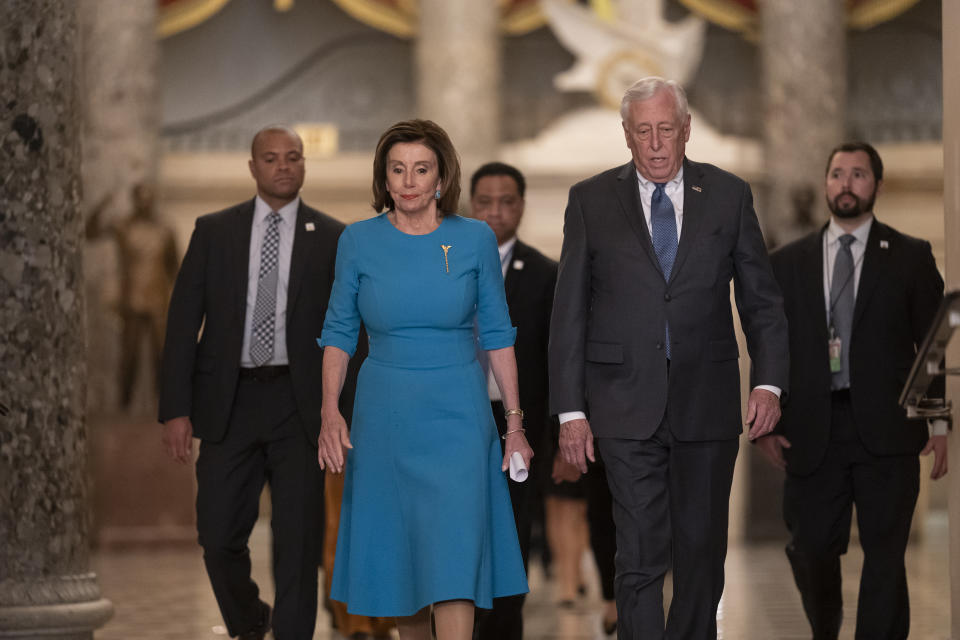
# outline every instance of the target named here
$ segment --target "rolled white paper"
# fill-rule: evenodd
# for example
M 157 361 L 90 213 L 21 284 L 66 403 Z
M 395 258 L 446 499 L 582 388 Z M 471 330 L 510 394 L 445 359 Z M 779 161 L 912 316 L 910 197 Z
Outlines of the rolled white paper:
M 511 456 L 509 462 L 509 474 L 511 479 L 517 482 L 524 482 L 528 476 L 528 470 L 520 453 L 515 451 Z

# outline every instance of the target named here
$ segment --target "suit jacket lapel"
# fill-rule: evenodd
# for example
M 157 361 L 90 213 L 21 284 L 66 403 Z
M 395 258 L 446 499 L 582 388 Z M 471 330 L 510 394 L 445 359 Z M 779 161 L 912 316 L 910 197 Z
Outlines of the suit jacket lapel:
M 704 215 L 704 202 L 705 196 L 701 182 L 703 174 L 700 166 L 684 158 L 684 197 L 682 225 L 677 253 L 671 273 L 670 281 L 675 278 L 689 254 L 698 234 Z
M 295 225 L 290 267 L 288 277 L 287 312 L 288 318 L 292 313 L 301 285 L 309 251 L 307 234 L 312 233 L 307 231 L 306 224 L 311 221 L 311 216 L 301 199 L 298 209 Z
M 521 275 L 518 270 L 513 267 L 516 260 L 525 261 L 527 253 L 527 247 L 521 241 L 517 240 L 513 248 L 512 256 L 508 264 L 504 279 L 505 287 L 505 292 L 508 305 L 512 305 L 513 299 L 516 293 Z
M 231 261 L 232 275 L 235 283 L 234 299 L 240 315 L 245 318 L 249 279 L 250 245 L 254 215 L 254 205 L 255 199 L 251 199 L 249 203 L 240 209 L 235 224 L 231 225 Z
M 857 325 L 886 265 L 886 259 L 889 253 L 890 229 L 874 218 L 867 240 L 860 277 L 858 284 L 854 310 L 853 327 Z M 881 241 L 886 243 L 887 248 L 881 248 Z
M 639 186 L 634 165 L 630 162 L 623 166 L 617 175 L 617 184 L 615 190 L 623 213 L 651 262 L 657 270 L 661 271 L 659 261 L 655 253 L 645 219 L 639 192 Z
M 827 227 L 823 226 L 820 233 L 812 234 L 803 241 L 802 252 L 800 264 L 796 266 L 795 276 L 800 285 L 800 295 L 809 314 L 808 321 L 818 335 L 822 338 L 823 352 L 827 353 L 827 342 L 829 338 L 824 282 L 823 235 Z

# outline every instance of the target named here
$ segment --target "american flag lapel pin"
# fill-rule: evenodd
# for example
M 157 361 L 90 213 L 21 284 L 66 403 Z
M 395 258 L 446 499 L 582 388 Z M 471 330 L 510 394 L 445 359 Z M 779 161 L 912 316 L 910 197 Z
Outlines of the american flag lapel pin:
M 886 240 L 880 240 L 879 245 L 881 249 L 889 249 L 889 242 Z
M 312 222 L 309 222 L 305 223 L 305 229 L 307 232 L 311 232 L 315 231 L 315 224 Z

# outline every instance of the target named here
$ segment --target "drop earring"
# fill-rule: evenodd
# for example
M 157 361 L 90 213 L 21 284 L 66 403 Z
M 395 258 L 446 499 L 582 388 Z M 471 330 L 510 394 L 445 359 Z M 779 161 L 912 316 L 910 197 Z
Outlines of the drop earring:
M 438 189 L 435 194 L 435 199 L 438 200 L 441 198 L 441 191 L 442 190 Z

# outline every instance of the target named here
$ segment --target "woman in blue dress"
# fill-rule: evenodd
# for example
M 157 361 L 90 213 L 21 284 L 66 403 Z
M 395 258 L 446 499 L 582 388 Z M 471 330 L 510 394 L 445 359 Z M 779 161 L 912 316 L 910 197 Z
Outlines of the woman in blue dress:
M 374 210 L 384 213 L 349 226 L 339 240 L 335 279 L 320 343 L 324 347 L 322 421 L 318 452 L 320 465 L 346 474 L 331 597 L 346 604 L 350 613 L 374 616 L 396 616 L 402 640 L 429 639 L 431 604 L 439 640 L 468 640 L 472 635 L 474 607 L 491 608 L 493 598 L 524 593 L 528 590 L 504 472 L 514 451 L 528 464 L 533 454 L 523 433 L 514 350 L 515 329 L 510 325 L 495 235 L 486 224 L 449 213 L 459 205 L 460 164 L 447 134 L 432 121 L 412 120 L 396 124 L 383 134 L 376 150 L 373 176 Z M 361 321 L 369 335 L 369 353 L 360 370 L 351 433 L 337 407 L 349 359 L 355 350 Z M 503 455 L 486 390 L 485 374 L 476 357 L 477 345 L 485 351 L 508 411 Z

